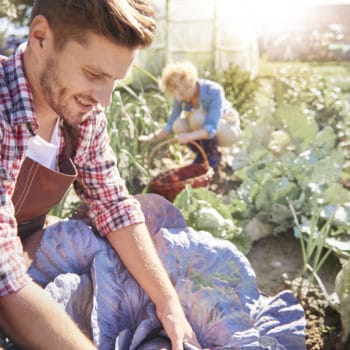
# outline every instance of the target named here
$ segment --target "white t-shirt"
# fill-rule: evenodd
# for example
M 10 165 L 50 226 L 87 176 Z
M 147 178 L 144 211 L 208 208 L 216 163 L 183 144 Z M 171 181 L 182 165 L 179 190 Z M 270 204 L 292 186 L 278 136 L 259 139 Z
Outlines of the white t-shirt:
M 53 170 L 56 170 L 57 164 L 56 159 L 57 161 L 57 156 L 59 149 L 59 137 L 58 133 L 59 121 L 58 117 L 50 142 L 48 142 L 42 138 L 38 135 L 33 136 L 29 140 L 28 149 L 26 155 L 28 157 L 44 166 Z

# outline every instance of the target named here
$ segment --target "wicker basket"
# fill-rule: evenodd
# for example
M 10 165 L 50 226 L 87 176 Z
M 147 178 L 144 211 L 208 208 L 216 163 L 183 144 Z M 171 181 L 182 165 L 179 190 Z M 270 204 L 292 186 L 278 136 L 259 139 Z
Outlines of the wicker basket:
M 163 196 L 167 199 L 172 202 L 180 191 L 184 189 L 187 184 L 191 185 L 194 188 L 209 186 L 214 174 L 213 168 L 209 165 L 207 156 L 200 145 L 192 140 L 190 143 L 198 149 L 203 159 L 203 163 L 195 164 L 195 163 L 175 169 L 172 169 L 160 174 L 151 180 L 149 186 L 149 191 Z M 148 159 L 148 167 L 150 168 L 154 154 L 162 147 L 167 144 L 174 142 L 174 139 L 170 139 L 159 143 L 150 153 Z

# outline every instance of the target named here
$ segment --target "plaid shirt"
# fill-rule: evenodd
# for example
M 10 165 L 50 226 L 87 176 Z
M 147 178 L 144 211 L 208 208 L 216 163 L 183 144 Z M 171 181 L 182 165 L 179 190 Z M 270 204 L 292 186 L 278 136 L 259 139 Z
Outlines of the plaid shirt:
M 5 296 L 20 289 L 31 280 L 26 271 L 21 242 L 17 235 L 17 225 L 14 215 L 14 209 L 11 198 L 14 191 L 15 182 L 26 153 L 29 138 L 36 134 L 38 129 L 32 93 L 23 71 L 22 58 L 23 49 L 21 48 L 10 58 L 0 57 L 0 206 L 0 296 Z M 90 214 L 98 230 L 103 236 L 117 229 L 145 221 L 141 211 L 139 203 L 128 193 L 124 182 L 120 177 L 116 164 L 115 156 L 109 144 L 108 134 L 106 128 L 107 121 L 101 109 L 96 108 L 83 123 L 79 124 L 79 140 L 74 160 L 78 173 L 75 189 L 80 198 L 90 207 Z M 60 132 L 60 149 L 62 153 L 64 143 L 63 132 Z

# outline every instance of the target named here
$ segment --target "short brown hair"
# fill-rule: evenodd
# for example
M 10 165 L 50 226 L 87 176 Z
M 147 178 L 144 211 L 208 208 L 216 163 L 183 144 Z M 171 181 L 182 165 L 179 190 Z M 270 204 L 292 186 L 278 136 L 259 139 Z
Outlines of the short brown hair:
M 154 37 L 156 28 L 155 19 L 155 13 L 150 3 L 150 0 L 35 0 L 32 11 L 30 22 L 38 15 L 43 15 L 48 21 L 55 37 L 55 44 L 57 49 L 62 49 L 67 41 L 74 40 L 83 44 L 86 42 L 88 32 L 105 36 L 120 45 L 131 48 L 142 47 L 146 47 L 150 45 Z

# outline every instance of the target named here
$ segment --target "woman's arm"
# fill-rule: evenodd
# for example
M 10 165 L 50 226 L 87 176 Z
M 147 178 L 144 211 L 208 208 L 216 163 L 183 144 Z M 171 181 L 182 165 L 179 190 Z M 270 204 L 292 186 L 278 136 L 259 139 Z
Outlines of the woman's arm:
M 152 143 L 157 142 L 163 140 L 167 138 L 172 134 L 166 130 L 164 128 L 158 130 L 152 134 L 148 135 L 142 135 L 139 137 L 139 141 L 144 142 L 148 142 Z
M 173 132 L 172 128 L 175 121 L 181 114 L 182 110 L 181 102 L 175 99 L 173 103 L 172 110 L 167 123 L 166 124 L 163 128 L 156 131 L 152 134 L 148 135 L 142 135 L 139 137 L 139 141 L 144 142 L 148 142 L 152 143 L 160 141 L 165 139 L 169 137 Z
M 172 127 L 176 119 L 181 115 L 182 109 L 182 102 L 176 99 L 174 99 L 170 116 L 169 117 L 168 121 L 164 128 L 170 133 L 172 132 Z
M 206 129 L 209 135 L 209 138 L 213 138 L 216 135 L 220 119 L 222 115 L 223 110 L 223 105 L 225 98 L 224 92 L 222 87 L 217 83 L 209 81 L 205 81 L 200 83 L 205 84 L 203 88 L 203 93 L 201 96 L 203 108 L 205 109 L 206 113 L 206 117 L 205 122 L 203 127 Z
M 191 141 L 207 139 L 211 138 L 208 132 L 205 128 L 203 128 L 201 129 L 197 130 L 186 133 L 183 133 L 176 135 L 176 138 L 179 143 L 185 144 Z

